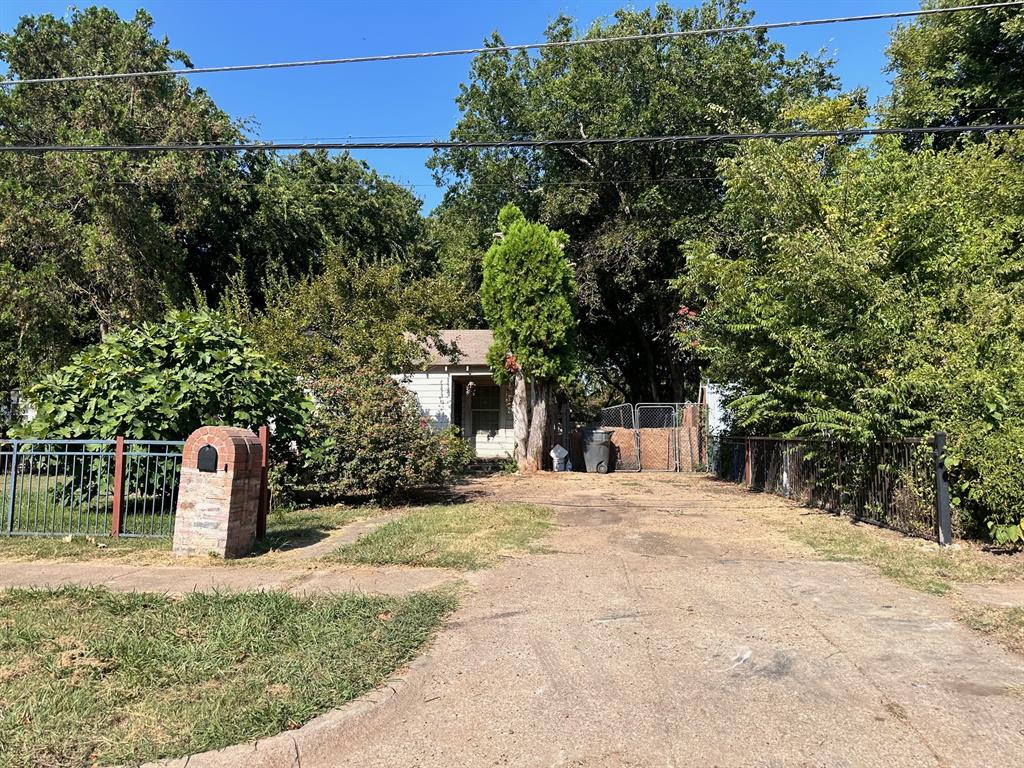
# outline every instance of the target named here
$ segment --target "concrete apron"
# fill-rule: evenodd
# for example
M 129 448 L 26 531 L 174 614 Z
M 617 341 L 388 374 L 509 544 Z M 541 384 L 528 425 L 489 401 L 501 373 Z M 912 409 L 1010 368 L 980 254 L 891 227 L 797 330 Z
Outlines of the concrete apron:
M 1024 752 L 1024 665 L 1021 658 L 954 622 L 946 601 L 907 590 L 856 564 L 812 561 L 752 519 L 750 494 L 697 478 L 640 480 L 636 475 L 519 485 L 519 498 L 556 501 L 562 526 L 547 542 L 555 552 L 509 560 L 499 568 L 470 575 L 472 589 L 429 649 L 403 673 L 372 694 L 290 732 L 216 752 L 159 763 L 164 766 L 329 767 L 346 766 L 769 766 L 990 766 L 1019 764 Z M 644 488 L 627 492 L 622 477 Z M 760 496 L 755 504 L 782 503 Z

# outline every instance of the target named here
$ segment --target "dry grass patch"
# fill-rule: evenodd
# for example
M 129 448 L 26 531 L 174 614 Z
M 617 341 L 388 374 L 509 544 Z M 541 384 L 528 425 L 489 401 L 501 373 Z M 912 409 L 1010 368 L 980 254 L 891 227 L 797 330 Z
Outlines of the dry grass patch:
M 957 618 L 971 628 L 993 636 L 1015 651 L 1024 654 L 1024 606 L 1010 607 L 983 605 L 963 600 L 956 607 Z
M 299 598 L 284 593 L 192 594 L 180 599 L 144 594 L 119 594 L 100 589 L 67 588 L 58 590 L 15 590 L 0 595 L 0 766 L 11 768 L 130 764 L 213 749 L 266 736 L 295 727 L 376 687 L 412 657 L 456 603 L 451 592 L 424 593 L 402 598 L 372 597 L 352 594 Z
M 525 503 L 502 502 L 488 503 L 477 502 L 454 505 L 436 505 L 415 509 L 333 553 L 327 560 L 334 562 L 386 565 L 391 564 L 473 570 L 493 564 L 502 554 L 532 550 L 535 544 L 551 527 L 552 513 L 550 509 Z
M 1024 557 L 993 555 L 969 544 L 962 543 L 944 549 L 931 542 L 907 537 L 866 524 L 856 524 L 849 519 L 823 513 L 791 510 L 788 517 L 782 514 L 773 516 L 790 537 L 812 548 L 816 553 L 829 560 L 861 562 L 873 566 L 885 575 L 913 589 L 934 594 L 945 594 L 954 589 L 957 583 L 974 583 L 997 582 L 1024 578 Z

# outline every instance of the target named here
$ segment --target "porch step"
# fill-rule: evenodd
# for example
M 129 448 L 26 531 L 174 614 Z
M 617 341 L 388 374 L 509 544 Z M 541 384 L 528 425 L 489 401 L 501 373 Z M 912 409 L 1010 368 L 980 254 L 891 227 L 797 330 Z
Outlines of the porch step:
M 472 476 L 486 476 L 500 473 L 504 468 L 507 459 L 497 458 L 476 458 L 471 461 L 467 470 L 467 475 Z

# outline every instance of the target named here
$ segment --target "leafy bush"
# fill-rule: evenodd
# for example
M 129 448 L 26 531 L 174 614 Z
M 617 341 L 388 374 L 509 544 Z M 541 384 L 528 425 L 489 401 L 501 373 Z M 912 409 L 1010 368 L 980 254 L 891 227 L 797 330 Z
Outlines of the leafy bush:
M 28 398 L 38 411 L 31 423 L 17 430 L 20 435 L 70 439 L 126 437 L 140 439 L 183 439 L 202 425 L 229 425 L 253 428 L 273 422 L 277 445 L 284 446 L 301 434 L 308 407 L 295 378 L 286 368 L 260 354 L 238 326 L 214 312 L 170 312 L 162 323 L 149 323 L 108 335 L 103 341 L 76 354 L 71 362 L 30 389 Z
M 420 414 L 414 396 L 388 375 L 371 369 L 362 369 L 342 377 L 319 380 L 313 384 L 313 395 L 316 405 L 308 427 L 305 456 L 306 469 L 312 489 L 327 495 L 365 494 L 375 496 L 387 496 L 419 486 L 449 483 L 465 470 L 472 457 L 471 449 L 454 430 L 435 432 Z

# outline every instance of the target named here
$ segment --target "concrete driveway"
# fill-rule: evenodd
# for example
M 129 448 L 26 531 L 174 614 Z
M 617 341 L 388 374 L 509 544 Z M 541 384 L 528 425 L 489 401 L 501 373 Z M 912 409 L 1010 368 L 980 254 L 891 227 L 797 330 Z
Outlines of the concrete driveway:
M 471 574 L 468 595 L 434 644 L 392 689 L 319 718 L 298 731 L 191 760 L 188 765 L 417 767 L 421 766 L 829 766 L 967 766 L 983 768 L 1024 764 L 1024 659 L 954 622 L 947 601 L 908 590 L 859 565 L 819 561 L 757 519 L 756 505 L 784 503 L 697 476 L 616 475 L 493 480 L 476 486 L 473 493 L 547 503 L 557 508 L 559 528 L 546 542 L 551 552 L 508 560 L 496 569 Z

